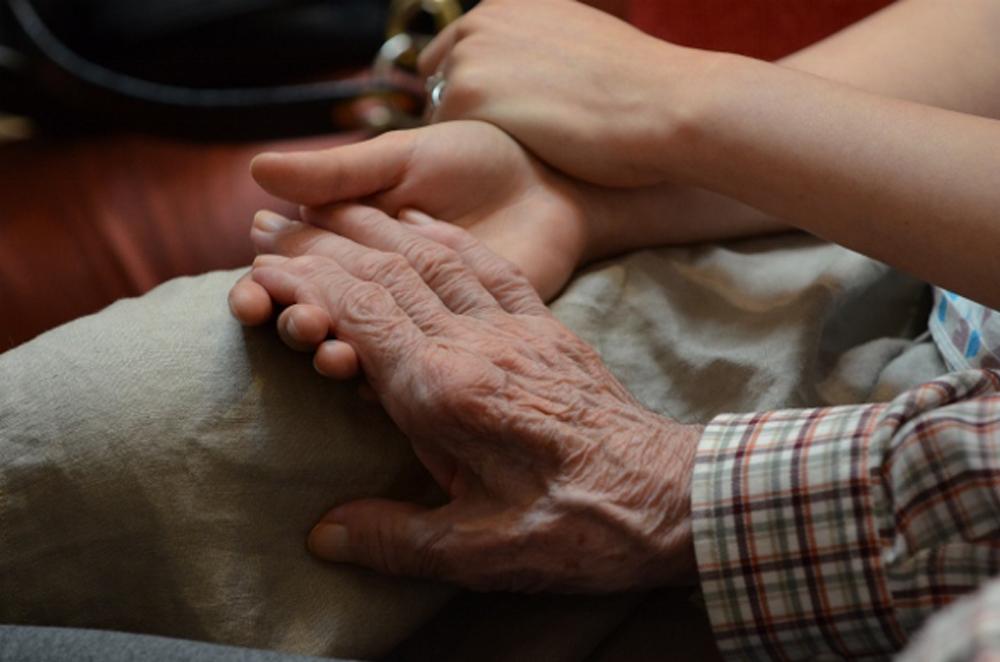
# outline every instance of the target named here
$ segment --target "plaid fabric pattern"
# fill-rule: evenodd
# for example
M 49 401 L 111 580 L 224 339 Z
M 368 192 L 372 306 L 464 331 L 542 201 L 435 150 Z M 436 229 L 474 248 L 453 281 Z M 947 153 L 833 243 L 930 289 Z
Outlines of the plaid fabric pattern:
M 1000 371 L 974 370 L 947 376 L 901 395 L 892 403 L 722 416 L 711 422 L 700 441 L 692 488 L 693 531 L 703 593 L 719 647 L 727 659 L 887 658 L 899 650 L 932 613 L 983 584 L 1000 571 Z

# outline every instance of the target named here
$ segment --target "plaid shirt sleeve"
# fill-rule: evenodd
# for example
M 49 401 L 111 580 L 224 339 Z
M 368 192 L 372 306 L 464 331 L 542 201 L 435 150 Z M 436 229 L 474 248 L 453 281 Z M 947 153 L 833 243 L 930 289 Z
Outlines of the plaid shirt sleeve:
M 885 658 L 900 650 L 929 616 L 958 597 L 974 591 L 1000 572 L 1000 371 L 978 370 L 952 374 L 903 394 L 891 403 L 717 417 L 706 429 L 699 444 L 692 487 L 693 533 L 703 593 L 718 645 L 726 659 Z

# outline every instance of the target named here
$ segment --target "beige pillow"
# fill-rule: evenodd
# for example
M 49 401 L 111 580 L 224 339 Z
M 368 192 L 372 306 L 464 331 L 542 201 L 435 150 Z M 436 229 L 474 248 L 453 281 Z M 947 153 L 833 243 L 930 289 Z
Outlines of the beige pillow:
M 309 654 L 366 657 L 382 655 L 421 625 L 453 595 L 453 588 L 433 583 L 390 579 L 356 568 L 323 564 L 310 557 L 303 546 L 307 531 L 329 507 L 369 494 L 426 500 L 439 498 L 405 441 L 378 407 L 357 399 L 353 385 L 330 382 L 313 373 L 309 357 L 288 351 L 270 329 L 243 330 L 227 315 L 226 295 L 237 271 L 172 281 L 139 299 L 121 301 L 97 315 L 75 321 L 0 357 L 0 622 L 118 629 Z M 644 252 L 598 266 L 575 281 L 553 308 L 566 323 L 598 348 L 618 376 L 650 407 L 683 420 L 706 420 L 716 413 L 822 403 L 818 384 L 837 401 L 863 401 L 878 387 L 884 397 L 942 371 L 939 360 L 908 340 L 923 324 L 919 303 L 924 287 L 860 256 L 798 235 L 721 246 Z M 621 604 L 608 600 L 608 618 L 620 619 Z M 552 637 L 574 637 L 571 623 Z M 879 384 L 888 373 L 897 383 Z

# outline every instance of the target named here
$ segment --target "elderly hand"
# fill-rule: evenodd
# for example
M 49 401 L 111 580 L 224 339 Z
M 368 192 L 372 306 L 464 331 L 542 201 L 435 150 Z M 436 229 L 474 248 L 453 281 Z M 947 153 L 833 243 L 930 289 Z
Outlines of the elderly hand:
M 371 222 L 372 210 L 349 204 L 324 211 L 341 233 L 322 255 L 258 257 L 251 276 L 280 304 L 311 304 L 327 311 L 334 334 L 356 352 L 366 377 L 390 416 L 413 443 L 414 451 L 451 500 L 436 509 L 383 500 L 366 500 L 337 506 L 315 527 L 308 541 L 313 552 L 326 559 L 363 565 L 385 573 L 443 579 L 480 589 L 604 591 L 691 580 L 694 566 L 689 519 L 689 486 L 698 429 L 674 423 L 643 408 L 608 371 L 597 354 L 551 315 L 530 284 L 511 264 L 494 255 L 458 227 L 432 221 L 426 223 L 456 237 L 461 253 L 391 220 Z
M 261 155 L 253 162 L 252 174 L 264 188 L 276 196 L 311 207 L 362 199 L 374 208 L 412 223 L 412 230 L 443 242 L 455 238 L 434 225 L 420 224 L 421 212 L 466 228 L 493 251 L 517 265 L 545 300 L 554 296 L 566 283 L 575 269 L 589 259 L 610 255 L 628 247 L 630 233 L 623 223 L 642 225 L 637 216 L 660 218 L 649 203 L 635 204 L 630 196 L 563 177 L 533 158 L 509 136 L 490 124 L 469 121 L 448 123 L 409 131 L 390 133 L 365 142 L 321 151 Z M 349 347 L 336 343 L 324 344 L 328 319 L 317 307 L 298 305 L 284 309 L 278 321 L 279 332 L 288 345 L 303 351 L 316 351 L 316 369 L 330 377 L 353 377 L 357 361 Z M 230 305 L 236 318 L 246 325 L 259 325 L 270 319 L 272 312 L 271 298 L 249 278 L 243 278 L 230 292 Z M 282 249 L 321 254 L 329 243 L 323 239 L 328 233 L 313 233 L 300 227 L 293 237 L 282 233 Z M 251 236 L 259 252 L 274 252 L 278 234 L 267 230 L 274 218 L 264 213 L 256 219 Z M 304 218 L 323 226 L 327 217 L 305 209 Z
M 572 0 L 486 0 L 439 35 L 420 56 L 421 73 L 428 76 L 439 74 L 446 83 L 433 120 L 480 119 L 499 126 L 552 166 L 574 177 L 607 186 L 633 186 L 659 183 L 668 178 L 661 161 L 670 155 L 674 136 L 683 130 L 684 110 L 697 91 L 699 74 L 715 60 L 709 54 L 659 41 L 611 16 Z
M 531 157 L 509 136 L 492 125 L 480 122 L 454 122 L 443 125 L 387 134 L 361 143 L 321 151 L 261 155 L 253 162 L 252 173 L 261 186 L 276 196 L 311 207 L 362 199 L 391 216 L 420 220 L 416 210 L 467 228 L 493 250 L 518 265 L 545 300 L 555 296 L 590 253 L 598 254 L 607 249 L 606 230 L 600 231 L 602 247 L 592 246 L 596 223 L 612 218 L 602 200 L 609 195 L 598 188 L 564 178 Z M 285 341 L 297 349 L 312 350 L 325 338 L 316 335 L 325 325 L 315 309 L 296 306 L 283 311 L 278 327 Z M 229 299 L 234 314 L 244 325 L 259 325 L 272 317 L 271 299 L 247 277 L 234 286 Z M 270 235 L 260 231 L 266 221 L 258 219 L 252 237 L 259 251 L 268 252 Z M 313 250 L 323 250 L 322 241 Z

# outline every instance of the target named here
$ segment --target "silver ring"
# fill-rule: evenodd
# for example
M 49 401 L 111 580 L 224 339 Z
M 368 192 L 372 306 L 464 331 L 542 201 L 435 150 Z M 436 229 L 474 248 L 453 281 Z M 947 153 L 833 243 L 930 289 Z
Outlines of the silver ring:
M 431 109 L 436 111 L 440 106 L 443 100 L 443 97 L 447 87 L 447 82 L 442 72 L 440 72 L 431 76 L 427 79 L 425 88 L 429 98 L 429 102 Z

